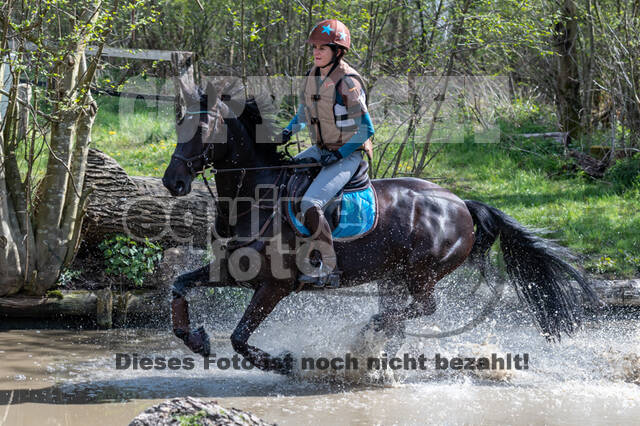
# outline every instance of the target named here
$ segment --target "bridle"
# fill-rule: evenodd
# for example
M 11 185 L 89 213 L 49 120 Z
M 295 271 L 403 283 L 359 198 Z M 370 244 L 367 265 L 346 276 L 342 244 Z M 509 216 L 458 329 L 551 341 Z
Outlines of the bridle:
M 278 190 L 278 200 L 280 197 L 281 193 L 285 186 L 284 182 L 280 183 L 286 175 L 286 170 L 290 169 L 316 167 L 321 167 L 320 163 L 289 164 L 274 166 L 264 166 L 240 168 L 229 168 L 217 169 L 212 166 L 213 157 L 212 153 L 213 143 L 207 143 L 205 149 L 200 154 L 190 157 L 186 157 L 180 154 L 174 152 L 171 157 L 183 162 L 189 170 L 192 176 L 201 175 L 206 187 L 214 202 L 219 215 L 229 220 L 229 215 L 222 212 L 215 196 L 210 186 L 205 172 L 209 168 L 214 175 L 219 173 L 240 172 L 241 174 L 240 179 L 237 185 L 236 192 L 234 199 L 238 198 L 242 188 L 247 171 L 271 170 L 280 169 L 281 172 L 274 183 L 274 190 Z M 258 237 L 263 233 L 276 215 L 278 202 L 268 208 L 273 211 L 265 223 L 261 228 Z M 263 198 L 260 198 L 245 211 L 236 214 L 236 218 L 243 216 L 251 211 L 254 206 L 260 209 L 267 208 L 260 205 Z M 193 169 L 193 163 L 199 160 L 203 160 L 203 168 L 200 172 Z M 211 111 L 201 111 L 186 111 L 185 115 L 205 114 L 210 115 Z
M 213 143 L 208 143 L 206 148 L 203 152 L 198 155 L 190 157 L 186 157 L 180 154 L 174 152 L 171 158 L 174 158 L 184 162 L 187 167 L 192 175 L 199 174 L 193 168 L 193 162 L 199 160 L 203 160 L 203 171 L 210 162 L 209 155 L 211 151 Z M 211 113 L 210 111 L 204 111 L 186 111 L 184 115 L 206 114 L 207 118 Z M 201 127 L 199 124 L 199 128 Z

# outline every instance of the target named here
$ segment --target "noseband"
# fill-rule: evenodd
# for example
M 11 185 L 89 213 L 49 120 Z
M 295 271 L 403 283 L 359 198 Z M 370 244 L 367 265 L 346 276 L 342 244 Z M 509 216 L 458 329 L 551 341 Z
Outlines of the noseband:
M 174 152 L 172 155 L 172 159 L 175 158 L 185 163 L 193 177 L 200 172 L 194 171 L 193 166 L 193 162 L 199 160 L 203 160 L 203 170 L 206 169 L 212 159 L 210 155 L 212 149 L 213 143 L 208 143 L 210 144 L 205 144 L 206 148 L 203 152 L 198 155 L 190 157 L 186 157 L 180 154 Z M 209 111 L 186 111 L 185 115 L 206 114 L 208 117 L 211 112 Z M 199 124 L 198 128 L 203 127 Z

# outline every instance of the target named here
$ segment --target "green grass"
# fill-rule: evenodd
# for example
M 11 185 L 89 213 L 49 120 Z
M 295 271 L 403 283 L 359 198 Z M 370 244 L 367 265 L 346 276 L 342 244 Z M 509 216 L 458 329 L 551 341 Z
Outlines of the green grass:
M 501 209 L 524 224 L 552 231 L 551 237 L 583 256 L 582 265 L 592 272 L 611 277 L 640 276 L 640 185 L 622 190 L 617 186 L 585 177 L 563 168 L 568 162 L 562 158 L 559 145 L 548 140 L 515 139 L 510 135 L 554 130 L 552 113 L 547 109 L 538 107 L 530 103 L 515 103 L 516 108 L 500 120 L 501 140 L 494 143 L 475 143 L 473 136 L 457 130 L 453 139 L 445 129 L 434 133 L 434 140 L 452 140 L 458 143 L 434 143 L 429 151 L 442 150 L 429 165 L 423 176 L 447 178 L 441 183 L 463 198 L 480 200 Z M 93 132 L 94 146 L 113 156 L 130 175 L 162 176 L 175 145 L 175 136 L 172 105 L 165 102 L 161 113 L 137 100 L 131 114 L 119 114 L 117 98 L 99 97 L 100 108 Z M 378 145 L 391 134 L 391 130 L 378 125 L 375 132 Z M 411 152 L 408 148 L 403 155 L 403 171 L 410 171 L 412 164 Z M 387 152 L 386 158 L 391 159 L 398 146 L 393 144 Z M 395 140 L 403 140 L 401 131 Z M 304 130 L 303 141 L 308 141 Z
M 605 183 L 567 175 L 553 175 L 559 172 L 533 156 L 506 151 L 503 144 L 471 144 L 447 146 L 433 162 L 428 174 L 450 178 L 444 185 L 463 198 L 480 200 L 501 209 L 522 223 L 552 231 L 551 237 L 585 257 L 583 265 L 592 272 L 610 276 L 627 277 L 640 275 L 640 192 L 638 188 L 619 193 Z
M 115 158 L 122 167 L 131 175 L 150 176 L 161 176 L 174 149 L 176 141 L 173 108 L 173 103 L 161 102 L 160 107 L 148 106 L 141 100 L 103 96 L 99 96 L 97 100 L 99 104 L 99 111 L 92 132 L 93 147 L 101 150 Z

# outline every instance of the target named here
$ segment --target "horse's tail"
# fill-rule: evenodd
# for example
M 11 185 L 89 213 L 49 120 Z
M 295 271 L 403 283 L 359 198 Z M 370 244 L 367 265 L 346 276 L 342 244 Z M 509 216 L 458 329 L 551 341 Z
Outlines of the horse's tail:
M 559 338 L 562 332 L 570 335 L 580 324 L 580 302 L 570 281 L 572 279 L 578 283 L 585 299 L 593 303 L 598 303 L 598 298 L 590 282 L 582 274 L 563 259 L 573 257 L 568 250 L 534 234 L 537 230 L 528 229 L 514 219 L 498 209 L 477 201 L 466 200 L 465 204 L 470 212 L 476 227 L 476 239 L 470 255 L 471 259 L 482 260 L 485 265 L 487 253 L 499 236 L 507 272 L 519 298 L 532 309 L 535 319 L 542 331 L 548 339 Z

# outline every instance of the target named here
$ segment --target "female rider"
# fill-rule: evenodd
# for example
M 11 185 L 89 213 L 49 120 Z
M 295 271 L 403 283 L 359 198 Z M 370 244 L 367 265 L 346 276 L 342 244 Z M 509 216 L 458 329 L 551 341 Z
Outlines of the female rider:
M 355 173 L 363 157 L 363 150 L 371 158 L 372 152 L 370 138 L 375 132 L 367 109 L 364 85 L 359 74 L 342 59 L 350 46 L 350 34 L 348 28 L 340 21 L 332 19 L 319 22 L 311 32 L 307 42 L 313 46 L 314 64 L 303 82 L 300 107 L 297 114 L 282 132 L 282 142 L 287 142 L 293 134 L 308 126 L 313 145 L 296 156 L 295 160 L 312 159 L 321 163 L 322 168 L 303 196 L 300 203 L 304 225 L 310 232 L 314 247 L 322 253 L 322 258 L 311 259 L 318 267 L 314 275 L 300 274 L 299 281 L 312 283 L 319 286 L 329 283 L 333 286 L 338 286 L 338 274 L 334 272 L 336 261 L 330 226 L 323 213 L 322 207 L 339 192 Z

